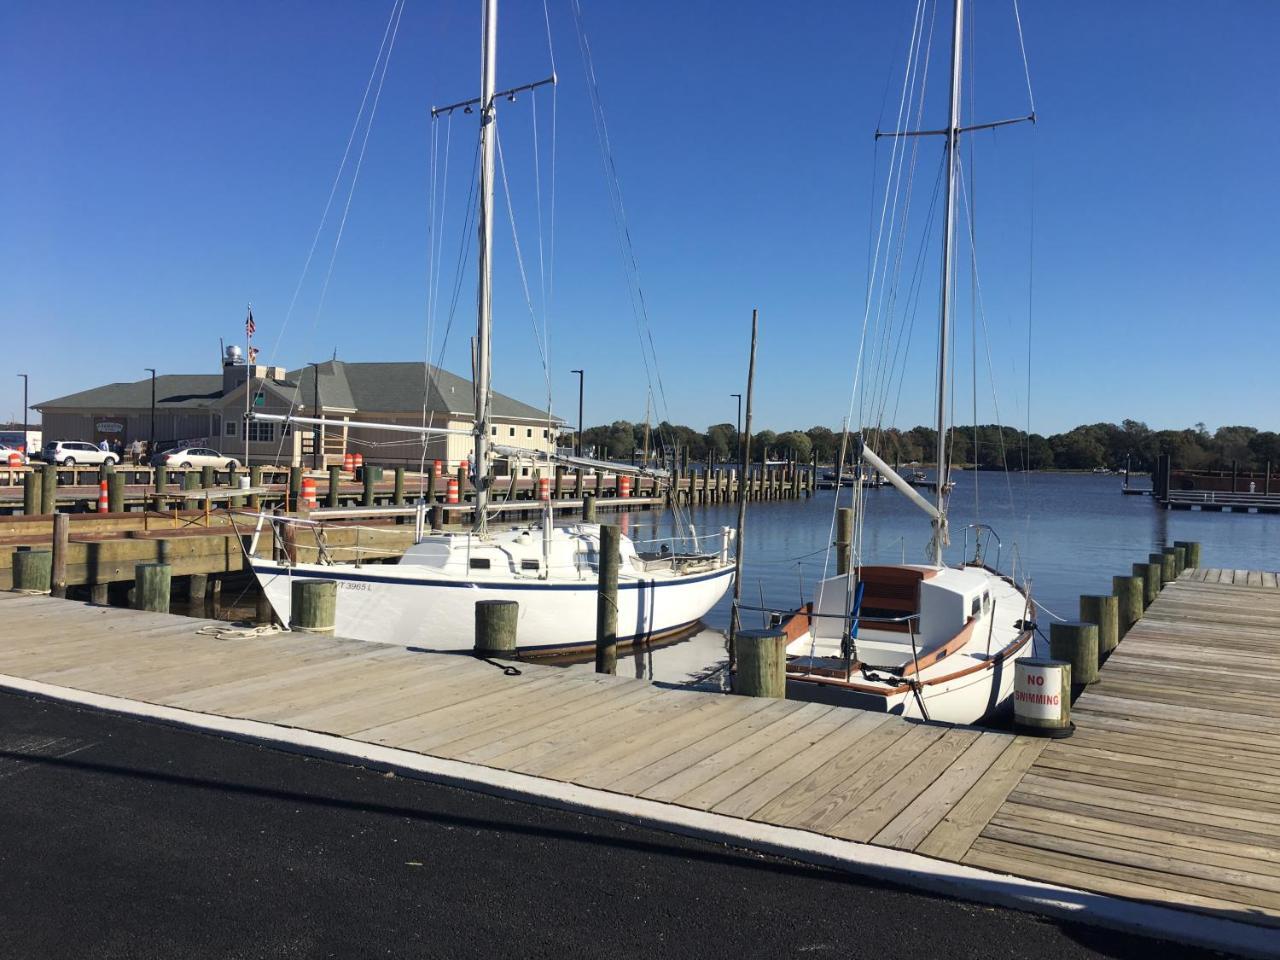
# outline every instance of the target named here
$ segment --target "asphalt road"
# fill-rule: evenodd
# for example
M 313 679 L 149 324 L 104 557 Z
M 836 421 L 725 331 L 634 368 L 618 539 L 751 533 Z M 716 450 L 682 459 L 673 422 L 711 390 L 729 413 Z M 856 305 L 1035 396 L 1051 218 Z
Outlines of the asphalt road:
M 0 691 L 0 958 L 460 957 L 835 957 L 846 958 L 1158 957 L 1163 960 L 1209 955 L 1192 949 L 929 896 L 712 844 L 449 788 Z

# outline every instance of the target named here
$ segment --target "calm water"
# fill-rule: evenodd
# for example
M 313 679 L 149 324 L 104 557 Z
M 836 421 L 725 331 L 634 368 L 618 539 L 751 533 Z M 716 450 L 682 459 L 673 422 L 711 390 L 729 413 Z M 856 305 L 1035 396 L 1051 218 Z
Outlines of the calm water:
M 1200 541 L 1203 566 L 1280 570 L 1280 516 L 1159 510 L 1149 497 L 1122 496 L 1120 478 L 1113 476 L 1026 473 L 1010 475 L 957 471 L 951 501 L 952 546 L 947 551 L 948 563 L 961 560 L 965 526 L 977 519 L 993 527 L 1003 542 L 999 568 L 1031 575 L 1033 597 L 1048 610 L 1070 620 L 1077 616 L 1079 594 L 1111 592 L 1111 576 L 1130 572 L 1130 565 L 1176 540 Z M 823 576 L 836 502 L 835 491 L 820 491 L 810 500 L 770 502 L 748 505 L 743 596 L 744 603 L 790 609 L 811 598 L 813 584 Z M 685 642 L 620 658 L 619 673 L 674 683 L 719 684 L 731 601 L 727 598 L 706 618 L 709 629 Z M 866 492 L 867 515 L 862 544 L 864 562 L 923 562 L 930 535 L 928 518 L 891 487 Z M 625 533 L 638 540 L 672 535 L 676 521 L 670 510 L 618 515 Z M 700 535 L 736 524 L 736 505 L 726 504 L 692 509 L 691 517 Z M 840 506 L 851 503 L 851 490 L 839 491 Z M 994 545 L 987 551 L 987 562 L 996 562 Z

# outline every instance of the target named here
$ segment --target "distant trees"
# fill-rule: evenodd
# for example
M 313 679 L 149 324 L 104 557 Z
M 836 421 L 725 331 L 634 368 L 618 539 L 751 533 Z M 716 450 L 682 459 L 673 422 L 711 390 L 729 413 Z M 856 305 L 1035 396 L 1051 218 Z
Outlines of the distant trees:
M 1069 469 L 1120 468 L 1128 464 L 1135 470 L 1150 470 L 1160 454 L 1168 454 L 1175 466 L 1188 469 L 1229 468 L 1234 461 L 1243 470 L 1261 470 L 1267 462 L 1280 467 L 1280 434 L 1243 425 L 1222 426 L 1212 433 L 1202 423 L 1182 430 L 1155 431 L 1141 421 L 1126 419 L 1117 424 L 1103 422 L 1081 425 L 1063 433 L 1045 436 L 995 424 L 953 427 L 947 437 L 952 462 L 987 469 Z M 649 429 L 648 448 L 655 459 L 679 453 L 694 461 L 732 462 L 738 454 L 736 425 L 718 422 L 702 432 L 691 427 L 663 422 Z M 842 431 L 815 425 L 805 430 L 774 431 L 765 429 L 751 436 L 751 460 L 791 457 L 808 462 L 815 454 L 821 463 L 834 463 L 841 445 Z M 865 429 L 860 434 L 889 463 L 933 462 L 936 456 L 936 431 L 923 425 L 903 431 L 897 428 Z M 584 450 L 626 462 L 645 447 L 645 424 L 617 421 L 583 430 Z M 563 435 L 571 441 L 572 431 Z

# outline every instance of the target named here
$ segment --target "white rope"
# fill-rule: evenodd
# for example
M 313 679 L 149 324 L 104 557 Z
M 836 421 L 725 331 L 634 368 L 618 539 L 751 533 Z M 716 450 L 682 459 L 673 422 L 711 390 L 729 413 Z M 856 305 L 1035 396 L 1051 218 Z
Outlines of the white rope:
M 226 641 L 241 640 L 272 636 L 288 632 L 287 630 L 275 624 L 246 627 L 236 627 L 229 624 L 227 626 L 207 625 L 196 630 L 196 635 L 207 636 Z

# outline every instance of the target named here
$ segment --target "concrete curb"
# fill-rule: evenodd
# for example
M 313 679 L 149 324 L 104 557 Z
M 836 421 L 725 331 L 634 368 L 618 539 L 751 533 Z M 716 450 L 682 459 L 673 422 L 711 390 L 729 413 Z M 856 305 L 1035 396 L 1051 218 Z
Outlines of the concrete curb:
M 444 759 L 298 728 L 207 714 L 101 694 L 0 674 L 0 687 L 264 745 L 304 755 L 349 762 L 491 795 L 617 820 L 886 881 L 947 896 L 1254 957 L 1280 957 L 1280 933 L 1275 929 L 1033 881 L 896 850 L 832 838 L 796 829 L 775 826 L 453 760 Z

